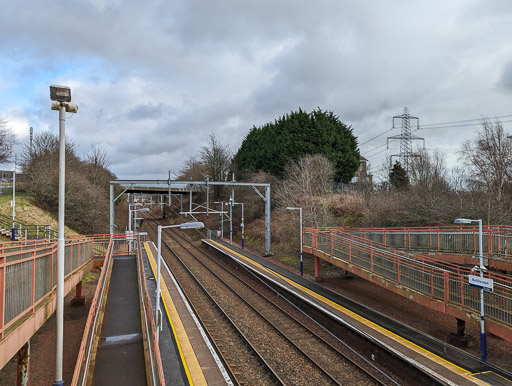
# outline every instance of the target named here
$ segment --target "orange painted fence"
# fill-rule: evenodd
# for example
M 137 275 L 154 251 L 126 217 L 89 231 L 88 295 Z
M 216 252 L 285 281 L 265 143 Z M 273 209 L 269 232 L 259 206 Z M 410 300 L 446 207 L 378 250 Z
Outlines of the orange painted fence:
M 479 253 L 479 233 L 478 226 L 465 226 L 425 227 L 383 228 L 333 228 L 360 236 L 365 239 L 379 242 L 387 247 L 414 250 L 436 251 L 447 253 L 467 253 L 475 255 Z M 483 249 L 484 257 L 508 259 L 512 259 L 512 226 L 496 225 L 484 225 L 482 229 Z
M 0 339 L 3 338 L 7 329 L 28 314 L 32 314 L 41 302 L 56 290 L 57 248 L 57 239 L 51 240 L 36 240 L 0 243 Z M 85 237 L 77 237 L 65 240 L 65 278 L 69 277 L 92 260 L 93 248 L 93 239 Z
M 341 260 L 349 264 L 357 266 L 367 271 L 436 300 L 452 305 L 479 315 L 480 311 L 480 300 L 479 289 L 469 285 L 468 276 L 472 272 L 468 269 L 451 265 L 434 264 L 426 259 L 418 260 L 405 253 L 387 248 L 383 244 L 374 242 L 342 230 L 338 228 L 304 228 L 303 240 L 304 246 L 321 251 L 335 259 Z M 486 273 L 486 277 L 494 278 L 494 292 L 485 291 L 484 307 L 486 317 L 512 328 L 512 280 L 508 276 Z

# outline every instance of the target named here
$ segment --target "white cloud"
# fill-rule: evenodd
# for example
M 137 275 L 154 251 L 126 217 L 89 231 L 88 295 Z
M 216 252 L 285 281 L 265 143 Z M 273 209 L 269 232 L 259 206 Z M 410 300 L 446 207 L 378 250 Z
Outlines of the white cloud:
M 352 126 L 360 144 L 391 128 L 391 116 L 401 114 L 405 105 L 425 123 L 511 114 L 512 87 L 491 88 L 512 81 L 512 59 L 509 42 L 512 31 L 510 1 L 502 0 L 491 3 L 480 0 L 387 2 L 363 1 L 357 2 L 325 0 L 315 2 L 275 1 L 243 2 L 232 0 L 179 0 L 172 3 L 160 0 L 146 2 L 126 1 L 81 0 L 68 7 L 55 0 L 44 1 L 7 2 L 2 13 L 12 15 L 0 24 L 2 58 L 0 62 L 0 115 L 6 115 L 20 140 L 28 136 L 28 125 L 37 130 L 56 130 L 58 121 L 55 112 L 49 111 L 48 84 L 61 83 L 72 87 L 73 101 L 79 105 L 79 112 L 66 122 L 68 137 L 77 143 L 83 154 L 87 153 L 92 143 L 101 143 L 108 151 L 113 170 L 120 177 L 166 174 L 168 169 L 176 173 L 188 157 L 197 154 L 211 132 L 235 151 L 252 125 L 259 126 L 299 107 L 309 110 L 319 107 L 333 111 Z M 472 133 L 472 128 L 421 131 L 429 148 L 444 146 L 448 140 L 455 147 Z M 360 147 L 364 155 L 385 144 L 386 134 Z M 379 165 L 386 151 L 369 158 L 373 165 Z

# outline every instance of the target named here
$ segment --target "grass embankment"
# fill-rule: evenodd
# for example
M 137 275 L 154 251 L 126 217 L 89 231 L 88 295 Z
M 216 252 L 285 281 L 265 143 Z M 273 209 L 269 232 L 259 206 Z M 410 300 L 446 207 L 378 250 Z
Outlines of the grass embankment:
M 51 229 L 56 230 L 58 229 L 58 223 L 57 219 L 47 212 L 36 206 L 31 196 L 24 193 L 20 193 L 16 192 L 15 220 L 28 225 L 50 225 Z M 12 208 L 11 204 L 12 198 L 12 191 L 0 195 L 0 214 L 8 217 L 12 217 Z M 79 233 L 67 227 L 65 227 L 65 235 L 75 235 Z M 0 237 L 0 241 L 7 241 L 10 239 L 2 238 Z

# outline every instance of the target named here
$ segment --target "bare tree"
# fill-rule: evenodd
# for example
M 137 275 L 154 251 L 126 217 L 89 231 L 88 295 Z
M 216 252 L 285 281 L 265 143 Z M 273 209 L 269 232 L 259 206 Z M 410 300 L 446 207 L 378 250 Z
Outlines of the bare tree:
M 7 122 L 4 118 L 0 117 L 0 164 L 9 161 L 12 154 L 12 149 L 14 142 L 14 136 L 12 132 L 8 127 Z
M 512 165 L 512 143 L 504 131 L 502 123 L 499 121 L 492 122 L 488 119 L 483 119 L 482 124 L 482 130 L 478 132 L 475 140 L 468 140 L 464 143 L 460 154 L 465 163 L 470 169 L 472 173 L 470 182 L 479 186 L 487 194 L 487 223 L 495 222 L 502 223 L 508 220 L 510 212 L 510 204 L 509 195 L 505 195 L 505 191 L 511 181 Z
M 285 171 L 286 178 L 278 183 L 274 194 L 277 204 L 282 207 L 293 206 L 303 207 L 305 223 L 314 226 L 324 225 L 327 220 L 328 210 L 322 202 L 322 198 L 326 198 L 330 191 L 330 187 L 334 174 L 334 166 L 325 156 L 318 154 L 316 155 L 306 155 L 297 162 L 291 162 L 286 166 Z
M 196 157 L 192 156 L 184 163 L 180 171 L 181 174 L 179 178 L 186 180 L 204 180 L 208 174 L 206 166 L 200 161 Z
M 227 181 L 230 175 L 232 159 L 233 155 L 229 147 L 221 145 L 216 139 L 214 134 L 210 134 L 209 139 L 209 143 L 201 148 L 200 157 L 201 163 L 205 166 L 208 178 L 214 181 Z M 221 193 L 221 187 L 215 185 L 214 190 L 214 199 L 219 200 Z

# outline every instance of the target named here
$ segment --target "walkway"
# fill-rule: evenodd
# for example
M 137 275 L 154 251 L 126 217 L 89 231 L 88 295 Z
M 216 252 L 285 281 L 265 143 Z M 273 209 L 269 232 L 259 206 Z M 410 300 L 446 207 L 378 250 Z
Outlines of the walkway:
M 145 359 L 144 353 L 137 272 L 137 263 L 135 254 L 125 256 L 114 256 L 113 265 L 100 339 L 97 352 L 93 378 L 93 383 L 97 385 L 120 385 L 124 386 L 132 384 L 143 385 L 146 381 Z
M 411 254 L 387 248 L 383 245 L 352 234 L 343 229 L 325 228 L 304 228 L 304 251 L 329 262 L 409 299 L 424 305 L 434 310 L 442 312 L 463 320 L 478 322 L 480 318 L 480 305 L 479 290 L 468 283 L 468 275 L 472 273 L 470 269 L 451 264 L 445 264 L 421 255 L 416 258 Z M 486 329 L 490 332 L 512 342 L 512 278 L 487 272 L 486 277 L 494 279 L 494 292 L 485 292 L 485 301 Z

